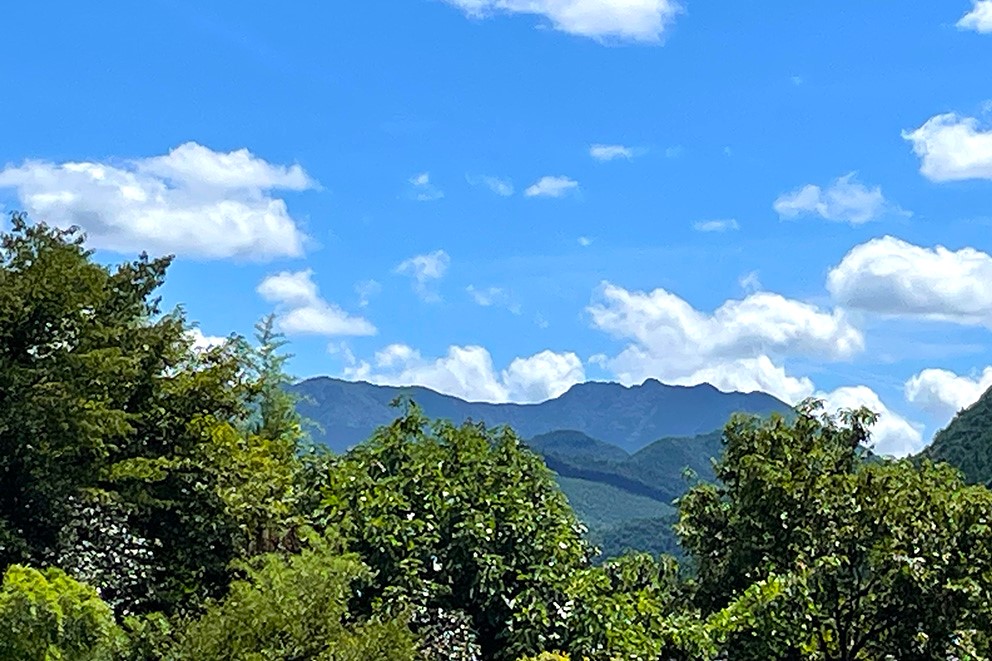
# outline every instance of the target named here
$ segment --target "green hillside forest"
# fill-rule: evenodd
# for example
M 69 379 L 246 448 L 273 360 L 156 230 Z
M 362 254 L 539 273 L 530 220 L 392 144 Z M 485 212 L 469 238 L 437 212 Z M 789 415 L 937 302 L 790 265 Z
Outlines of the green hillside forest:
M 989 485 L 992 481 L 992 390 L 989 390 L 973 405 L 961 411 L 946 428 L 937 433 L 933 442 L 922 454 L 931 460 L 948 462 L 960 469 L 969 482 Z
M 914 460 L 862 459 L 876 417 L 865 409 L 828 415 L 817 401 L 806 401 L 791 415 L 733 415 L 715 435 L 665 438 L 624 456 L 580 437 L 519 435 L 510 427 L 431 418 L 411 399 L 396 400 L 391 419 L 344 453 L 335 454 L 309 439 L 284 374 L 285 348 L 270 319 L 261 320 L 255 338 L 236 337 L 213 349 L 196 349 L 182 309 L 163 310 L 159 298 L 171 259 L 146 257 L 112 266 L 96 262 L 78 231 L 50 228 L 14 213 L 0 248 L 0 660 L 521 660 L 989 659 L 992 652 L 992 493 L 984 485 L 988 465 L 974 447 L 986 432 L 987 396 L 940 436 L 933 452 Z M 657 535 L 658 549 L 596 561 L 595 537 L 571 507 L 583 507 L 590 528 L 614 527 L 613 546 L 630 536 Z M 689 467 L 679 494 L 659 480 Z M 610 502 L 639 518 L 619 521 Z M 663 540 L 672 521 L 678 549 Z M 589 477 L 607 471 L 614 483 Z

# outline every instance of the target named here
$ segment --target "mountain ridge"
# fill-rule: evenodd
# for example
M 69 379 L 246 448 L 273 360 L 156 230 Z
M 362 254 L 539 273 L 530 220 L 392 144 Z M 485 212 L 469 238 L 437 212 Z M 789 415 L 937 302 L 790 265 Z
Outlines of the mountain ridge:
M 749 393 L 721 391 L 709 384 L 690 386 L 669 385 L 652 378 L 639 385 L 625 386 L 616 382 L 592 381 L 576 384 L 558 397 L 534 404 L 472 402 L 420 386 L 381 386 L 362 381 L 348 381 L 331 377 L 314 377 L 291 384 L 290 390 L 304 399 L 297 404 L 301 414 L 324 428 L 313 432 L 314 439 L 324 443 L 336 451 L 342 451 L 368 438 L 376 428 L 392 421 L 398 413 L 389 404 L 398 397 L 408 396 L 420 406 L 429 417 L 449 419 L 459 424 L 468 419 L 494 426 L 507 424 L 523 439 L 561 430 L 572 430 L 633 453 L 664 437 L 691 437 L 721 429 L 733 413 L 739 411 L 761 415 L 790 412 L 791 407 L 771 395 L 758 391 Z

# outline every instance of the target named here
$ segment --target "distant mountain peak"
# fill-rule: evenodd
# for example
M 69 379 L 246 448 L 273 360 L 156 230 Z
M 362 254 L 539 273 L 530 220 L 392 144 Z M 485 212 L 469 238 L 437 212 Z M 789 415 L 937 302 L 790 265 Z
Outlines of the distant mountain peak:
M 325 430 L 314 438 L 340 451 L 368 438 L 378 426 L 388 424 L 397 417 L 397 410 L 388 405 L 400 394 L 410 394 L 429 417 L 449 419 L 459 424 L 469 418 L 492 426 L 508 424 L 524 439 L 563 429 L 574 430 L 632 453 L 663 437 L 685 437 L 712 432 L 723 427 L 732 414 L 739 411 L 761 415 L 790 412 L 788 405 L 765 393 L 726 393 L 709 384 L 676 387 L 651 378 L 638 385 L 626 386 L 616 382 L 593 381 L 577 384 L 557 398 L 534 404 L 498 404 L 470 402 L 419 386 L 399 388 L 347 381 L 330 377 L 313 377 L 292 385 L 291 390 L 306 397 L 299 405 L 300 412 Z

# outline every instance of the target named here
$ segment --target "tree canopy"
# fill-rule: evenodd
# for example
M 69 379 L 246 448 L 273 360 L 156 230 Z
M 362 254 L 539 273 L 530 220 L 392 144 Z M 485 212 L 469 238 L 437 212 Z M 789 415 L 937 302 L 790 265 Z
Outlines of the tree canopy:
M 211 350 L 195 349 L 182 308 L 164 312 L 156 295 L 171 260 L 145 257 L 112 268 L 96 262 L 77 230 L 51 228 L 15 214 L 0 246 L 0 658 L 21 661 L 176 661 L 188 659 L 367 659 L 471 661 L 538 659 L 764 660 L 985 659 L 992 657 L 992 493 L 945 463 L 874 458 L 868 452 L 875 415 L 863 409 L 829 416 L 818 402 L 806 402 L 788 417 L 734 416 L 723 430 L 714 481 L 697 484 L 677 502 L 680 557 L 627 554 L 594 566 L 595 551 L 548 468 L 510 429 L 427 419 L 414 403 L 398 403 L 397 419 L 342 456 L 307 444 L 306 425 L 288 391 L 282 340 L 271 316 L 261 321 L 252 340 L 235 336 Z M 668 548 L 666 521 L 646 521 L 634 533 L 659 536 L 658 548 Z

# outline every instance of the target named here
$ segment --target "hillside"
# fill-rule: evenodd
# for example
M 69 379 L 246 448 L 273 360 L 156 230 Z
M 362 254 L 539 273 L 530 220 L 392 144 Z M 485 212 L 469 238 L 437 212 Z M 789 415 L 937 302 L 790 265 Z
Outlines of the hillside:
M 528 440 L 528 445 L 543 456 L 547 465 L 556 472 L 559 484 L 579 518 L 589 527 L 589 538 L 602 549 L 602 557 L 612 557 L 629 550 L 645 551 L 653 554 L 678 552 L 678 545 L 671 526 L 675 519 L 674 501 L 691 485 L 683 473 L 688 468 L 701 480 L 713 480 L 712 460 L 722 452 L 720 432 L 685 438 L 663 438 L 630 455 L 617 448 L 573 431 L 559 431 Z
M 574 430 L 630 453 L 639 451 L 662 437 L 690 437 L 720 429 L 734 412 L 741 411 L 763 415 L 790 410 L 788 405 L 765 393 L 725 393 L 708 384 L 689 387 L 666 385 L 651 379 L 638 386 L 627 387 L 613 383 L 591 382 L 576 385 L 558 398 L 537 404 L 496 404 L 469 402 L 421 387 L 390 387 L 321 377 L 303 381 L 291 386 L 292 391 L 306 399 L 299 404 L 299 412 L 322 427 L 312 432 L 314 439 L 340 452 L 368 438 L 375 428 L 393 421 L 398 412 L 389 404 L 400 395 L 410 396 L 430 417 L 450 419 L 459 423 L 469 418 L 491 425 L 509 424 L 524 439 L 560 430 Z
M 992 481 L 992 389 L 989 389 L 976 403 L 959 413 L 946 428 L 937 433 L 932 444 L 922 452 L 922 456 L 937 461 L 944 461 L 959 468 L 965 475 L 969 482 L 988 484 Z

